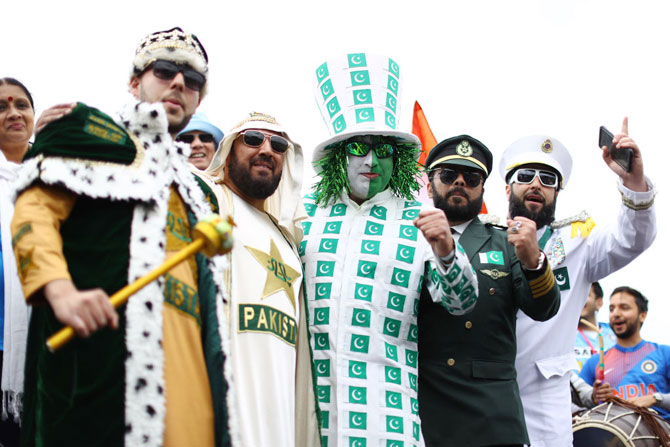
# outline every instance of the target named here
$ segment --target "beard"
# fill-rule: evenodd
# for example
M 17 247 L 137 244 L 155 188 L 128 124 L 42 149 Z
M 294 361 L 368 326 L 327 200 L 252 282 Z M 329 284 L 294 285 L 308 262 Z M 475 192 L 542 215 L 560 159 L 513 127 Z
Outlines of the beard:
M 617 338 L 624 340 L 628 339 L 635 335 L 638 330 L 639 320 L 638 318 L 633 322 L 625 322 L 625 329 L 620 333 L 618 333 L 613 329 Z
M 461 187 L 454 187 L 443 196 L 436 193 L 433 196 L 434 206 L 444 212 L 450 222 L 465 222 L 471 220 L 479 214 L 482 208 L 483 200 L 483 193 L 477 199 L 470 199 L 470 195 Z M 467 202 L 465 204 L 453 205 L 449 203 L 449 198 L 457 192 L 461 193 L 467 198 Z
M 514 192 L 511 192 L 509 202 L 509 217 L 513 218 L 517 216 L 525 217 L 535 222 L 538 229 L 553 222 L 555 213 L 556 202 L 555 198 L 551 204 L 547 205 L 546 202 L 539 211 L 535 212 L 528 210 L 525 206 L 522 199 L 517 196 Z
M 281 179 L 282 172 L 267 178 L 253 178 L 250 171 L 250 166 L 244 167 L 238 160 L 233 149 L 231 148 L 228 167 L 228 175 L 232 181 L 239 189 L 242 193 L 251 198 L 256 199 L 265 199 L 273 194 L 277 188 Z M 250 165 L 255 161 L 260 160 L 268 161 L 274 169 L 274 160 L 264 155 L 259 155 L 251 160 Z
M 190 116 L 185 117 L 182 121 L 176 124 L 171 124 L 168 119 L 168 133 L 171 135 L 177 135 L 184 129 L 185 129 L 189 122 L 191 118 L 191 114 Z

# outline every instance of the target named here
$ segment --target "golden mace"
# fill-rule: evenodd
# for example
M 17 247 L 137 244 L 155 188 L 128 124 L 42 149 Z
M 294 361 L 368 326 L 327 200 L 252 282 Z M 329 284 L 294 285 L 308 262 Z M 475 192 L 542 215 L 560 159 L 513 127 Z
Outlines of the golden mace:
M 218 254 L 224 254 L 230 251 L 233 245 L 232 230 L 234 223 L 230 216 L 227 221 L 216 215 L 211 215 L 206 219 L 197 223 L 193 231 L 193 241 L 161 265 L 136 281 L 125 286 L 110 297 L 110 301 L 115 309 L 127 302 L 132 295 L 176 266 L 198 251 L 202 251 L 206 256 L 211 257 Z M 49 350 L 53 353 L 74 338 L 75 333 L 71 326 L 67 326 L 49 338 L 46 343 Z

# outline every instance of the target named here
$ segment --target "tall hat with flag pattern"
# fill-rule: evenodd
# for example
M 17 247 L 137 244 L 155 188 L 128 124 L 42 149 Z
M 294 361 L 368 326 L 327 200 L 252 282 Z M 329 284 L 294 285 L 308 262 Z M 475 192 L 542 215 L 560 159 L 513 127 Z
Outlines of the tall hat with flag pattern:
M 561 180 L 560 185 L 561 189 L 565 188 L 570 176 L 572 167 L 572 159 L 570 154 L 565 146 L 561 142 L 554 138 L 546 135 L 532 135 L 520 139 L 511 144 L 504 152 L 500 160 L 499 167 L 499 171 L 502 178 L 506 183 L 510 175 L 518 168 L 525 165 L 536 164 L 546 165 L 556 171 L 559 175 Z
M 352 53 L 326 61 L 317 67 L 314 74 L 314 91 L 320 111 L 330 133 L 330 137 L 316 147 L 312 161 L 323 159 L 327 146 L 359 135 L 376 135 L 396 137 L 402 142 L 420 148 L 420 140 L 411 133 L 399 130 L 401 75 L 399 66 L 392 58 L 368 53 Z

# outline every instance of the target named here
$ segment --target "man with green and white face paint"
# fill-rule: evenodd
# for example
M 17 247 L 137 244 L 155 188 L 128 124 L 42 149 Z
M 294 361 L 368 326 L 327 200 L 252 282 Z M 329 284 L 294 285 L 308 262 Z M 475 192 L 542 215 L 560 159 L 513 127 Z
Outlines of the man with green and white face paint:
M 357 53 L 328 61 L 317 68 L 315 75 L 317 101 L 332 136 L 316 147 L 313 159 L 320 178 L 304 204 L 309 218 L 303 223 L 304 238 L 299 247 L 305 271 L 305 291 L 307 298 L 317 384 L 317 396 L 321 413 L 323 446 L 423 446 L 418 407 L 418 337 L 417 316 L 419 297 L 423 294 L 442 306 L 450 313 L 460 315 L 471 311 L 476 303 L 478 286 L 476 276 L 463 250 L 453 239 L 444 212 L 434 209 L 424 210 L 413 194 L 419 189 L 417 161 L 421 143 L 415 136 L 397 129 L 398 102 L 400 72 L 397 64 L 388 57 Z
M 351 140 L 345 146 L 348 161 L 347 174 L 350 190 L 350 198 L 360 205 L 361 203 L 387 188 L 393 171 L 393 158 L 394 148 L 391 140 L 377 136 L 365 136 Z

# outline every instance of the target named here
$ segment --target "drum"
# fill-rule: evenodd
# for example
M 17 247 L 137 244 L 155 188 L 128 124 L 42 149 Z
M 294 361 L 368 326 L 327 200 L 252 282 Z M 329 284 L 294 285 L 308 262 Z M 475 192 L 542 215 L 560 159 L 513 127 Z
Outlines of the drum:
M 631 409 L 612 401 L 610 401 L 578 414 L 573 417 L 573 447 L 658 447 L 670 445 L 667 441 L 670 437 L 670 426 L 663 419 L 648 412 L 643 415 L 644 410 Z

